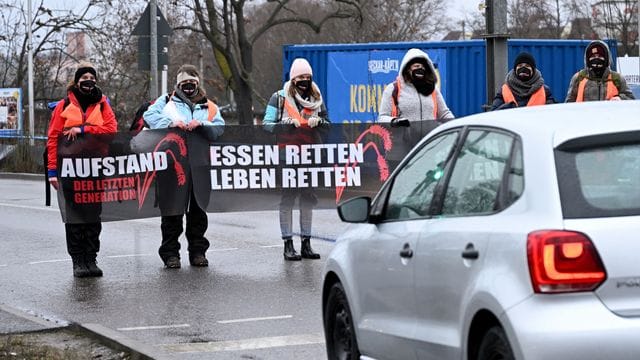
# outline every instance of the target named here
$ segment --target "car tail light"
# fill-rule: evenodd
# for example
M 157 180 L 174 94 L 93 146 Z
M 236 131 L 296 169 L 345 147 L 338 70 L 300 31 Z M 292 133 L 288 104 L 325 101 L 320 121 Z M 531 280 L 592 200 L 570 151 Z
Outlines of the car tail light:
M 606 272 L 597 251 L 589 238 L 585 234 L 569 231 L 547 230 L 528 233 L 527 249 L 528 261 L 533 288 L 536 293 L 554 293 L 588 291 L 595 290 L 606 278 Z

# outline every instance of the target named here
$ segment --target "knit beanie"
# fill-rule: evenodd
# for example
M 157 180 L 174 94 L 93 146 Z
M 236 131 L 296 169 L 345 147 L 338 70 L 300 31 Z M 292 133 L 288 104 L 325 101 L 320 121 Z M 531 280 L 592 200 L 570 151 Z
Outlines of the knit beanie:
M 199 75 L 196 67 L 192 65 L 186 64 L 180 67 L 178 71 L 176 79 L 176 83 L 177 85 L 184 81 L 189 80 L 194 80 L 199 84 L 200 80 L 199 79 Z
M 599 57 L 608 60 L 608 55 L 606 50 L 603 45 L 602 45 L 598 43 L 593 43 L 588 47 L 587 52 L 587 59 L 589 60 L 593 58 Z
M 311 75 L 312 75 L 312 69 L 310 65 L 306 59 L 302 58 L 296 58 L 291 65 L 289 77 L 291 79 L 293 79 L 298 76 L 306 74 Z
M 79 63 L 74 75 L 74 83 L 78 83 L 80 77 L 86 73 L 90 73 L 94 75 L 97 79 L 97 73 L 95 69 L 91 63 L 86 62 L 83 62 Z
M 513 69 L 515 70 L 517 65 L 522 63 L 529 64 L 535 72 L 536 67 L 536 63 L 534 58 L 533 55 L 527 52 L 520 52 L 516 57 L 516 58 L 513 65 Z

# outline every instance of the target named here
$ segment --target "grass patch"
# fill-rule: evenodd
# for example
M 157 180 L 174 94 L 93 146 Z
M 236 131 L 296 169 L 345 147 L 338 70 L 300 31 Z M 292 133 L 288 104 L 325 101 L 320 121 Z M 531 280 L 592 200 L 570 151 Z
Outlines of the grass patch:
M 127 360 L 132 359 L 131 354 L 112 349 L 95 340 L 80 335 L 71 331 L 64 329 L 58 329 L 45 331 L 3 335 L 0 335 L 0 360 L 8 359 L 15 360 L 21 359 L 56 360 L 85 360 L 89 359 L 112 360 Z

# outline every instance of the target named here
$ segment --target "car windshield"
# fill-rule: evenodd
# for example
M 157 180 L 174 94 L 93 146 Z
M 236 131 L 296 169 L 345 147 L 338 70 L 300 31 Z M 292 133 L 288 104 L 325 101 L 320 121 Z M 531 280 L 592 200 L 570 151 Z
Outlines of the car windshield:
M 559 158 L 559 180 L 561 189 L 562 203 L 565 216 L 569 218 L 633 215 L 640 215 L 640 143 L 615 145 L 592 147 L 575 151 L 566 152 Z

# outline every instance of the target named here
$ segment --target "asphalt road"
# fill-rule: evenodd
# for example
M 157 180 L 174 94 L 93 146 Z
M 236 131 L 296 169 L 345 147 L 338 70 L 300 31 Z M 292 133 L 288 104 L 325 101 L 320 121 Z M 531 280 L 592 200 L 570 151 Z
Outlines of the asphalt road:
M 84 324 L 97 324 L 121 336 L 153 348 L 160 355 L 182 359 L 326 359 L 321 317 L 321 276 L 325 258 L 333 246 L 332 240 L 345 228 L 334 210 L 315 210 L 313 248 L 323 256 L 319 261 L 284 262 L 276 211 L 240 213 L 209 214 L 209 228 L 206 234 L 212 245 L 207 254 L 211 265 L 207 268 L 195 268 L 188 265 L 185 240 L 182 236 L 182 269 L 166 270 L 156 251 L 160 243 L 160 218 L 104 223 L 98 262 L 105 274 L 102 278 L 77 279 L 72 276 L 72 264 L 66 251 L 64 228 L 57 206 L 44 207 L 44 181 L 37 179 L 0 178 L 0 303 L 47 318 Z

